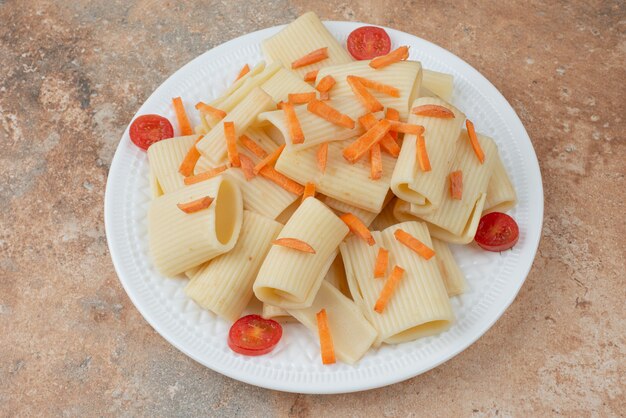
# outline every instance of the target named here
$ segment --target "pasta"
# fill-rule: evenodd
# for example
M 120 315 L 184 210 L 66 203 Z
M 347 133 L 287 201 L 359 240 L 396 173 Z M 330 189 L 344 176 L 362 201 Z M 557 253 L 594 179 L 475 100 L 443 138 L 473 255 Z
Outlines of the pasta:
M 430 70 L 423 70 L 422 86 L 423 88 L 421 96 L 427 96 L 430 94 L 422 94 L 424 93 L 431 92 L 447 102 L 450 102 L 452 98 L 453 88 L 453 77 L 452 75 Z
M 275 74 L 261 85 L 262 89 L 271 96 L 273 101 L 277 103 L 287 101 L 289 93 L 301 93 L 314 92 L 315 90 L 310 84 L 305 82 L 304 80 L 285 68 L 280 68 Z
M 240 232 L 243 211 L 241 193 L 233 181 L 223 175 L 195 184 L 164 195 L 152 201 L 148 213 L 148 230 L 150 251 L 157 270 L 165 276 L 174 276 L 227 252 L 234 247 Z M 192 214 L 187 214 L 178 209 L 177 204 L 192 201 L 207 196 L 213 197 L 214 201 L 209 208 Z
M 252 286 L 257 273 L 273 241 L 282 229 L 282 225 L 275 221 L 249 211 L 244 211 L 241 229 L 237 242 L 231 251 L 215 258 L 194 275 L 192 279 L 185 288 L 185 293 L 203 308 L 211 311 L 227 320 L 234 321 L 239 318 L 253 295 Z
M 343 202 L 339 200 L 326 196 L 321 196 L 320 200 L 332 209 L 339 215 L 346 213 L 351 213 L 358 217 L 366 226 L 369 226 L 374 219 L 379 213 L 364 210 Z
M 271 319 L 281 322 L 294 322 L 297 320 L 293 316 L 288 313 L 285 309 L 281 308 L 269 304 L 263 303 L 262 315 L 264 318 Z
M 378 214 L 369 227 L 373 230 L 381 231 L 399 222 L 394 215 L 394 211 L 395 203 L 397 200 L 394 196 L 384 207 L 382 211 Z
M 424 136 L 429 160 L 432 167 L 430 171 L 425 172 L 420 169 L 416 157 L 416 135 L 405 135 L 400 154 L 391 179 L 391 188 L 396 196 L 415 205 L 414 212 L 422 215 L 433 212 L 440 206 L 445 192 L 444 187 L 454 155 L 459 136 L 465 117 L 458 109 L 440 99 L 434 98 L 419 98 L 413 103 L 412 108 L 423 105 L 440 105 L 452 111 L 456 116 L 452 119 L 448 119 L 411 115 L 408 123 L 424 126 Z
M 149 178 L 150 192 L 152 199 L 156 198 L 164 194 L 163 191 L 160 186 L 157 178 L 152 167 L 149 167 Z
M 493 169 L 493 173 L 488 184 L 486 199 L 483 210 L 483 215 L 492 212 L 505 212 L 512 208 L 516 205 L 517 199 L 515 190 L 507 173 L 501 158 L 498 153 Z
M 348 232 L 347 226 L 327 207 L 315 198 L 307 198 L 298 208 L 280 233 L 279 238 L 295 238 L 303 241 L 313 247 L 315 254 L 304 253 L 288 248 L 277 246 L 271 248 L 261 268 L 254 284 L 254 292 L 257 298 L 263 302 L 283 308 L 302 308 L 311 306 L 321 282 L 328 271 L 337 253 L 337 246 L 341 242 Z
M 404 342 L 441 332 L 449 327 L 454 317 L 447 293 L 436 261 L 434 257 L 427 261 L 395 239 L 394 232 L 398 229 L 402 229 L 418 239 L 426 245 L 432 247 L 431 239 L 425 224 L 418 222 L 405 222 L 390 227 L 381 232 L 372 231 L 377 245 L 371 246 L 356 237 L 351 237 L 339 246 L 345 263 L 347 279 L 352 296 L 364 315 L 379 333 L 374 344 Z M 405 270 L 404 274 L 393 295 L 382 314 L 375 312 L 374 307 L 386 280 L 374 278 L 374 262 L 381 244 L 389 253 L 389 266 L 397 265 Z
M 439 269 L 447 292 L 450 297 L 464 293 L 467 286 L 463 273 L 456 262 L 447 243 L 435 238 L 432 239 L 433 250 L 435 251 Z
M 148 148 L 148 156 L 150 167 L 150 171 L 156 182 L 154 192 L 157 193 L 160 189 L 164 193 L 169 193 L 178 190 L 184 186 L 183 177 L 178 171 L 181 163 L 189 150 L 193 146 L 199 135 L 191 135 L 187 136 L 177 137 L 157 142 Z

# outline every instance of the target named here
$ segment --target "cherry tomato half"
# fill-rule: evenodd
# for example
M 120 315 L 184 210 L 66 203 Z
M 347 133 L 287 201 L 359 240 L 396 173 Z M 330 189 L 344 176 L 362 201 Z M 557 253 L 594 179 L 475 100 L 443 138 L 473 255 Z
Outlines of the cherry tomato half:
M 230 329 L 228 339 L 228 345 L 234 351 L 240 354 L 251 356 L 256 356 L 266 354 L 273 350 L 282 337 L 282 328 L 280 324 L 275 321 L 269 319 L 265 319 L 258 315 L 247 315 L 237 320 Z
M 347 40 L 347 49 L 354 58 L 358 60 L 367 60 L 390 53 L 391 43 L 389 36 L 385 30 L 381 28 L 372 26 L 363 26 L 351 32 Z
M 517 243 L 519 236 L 519 229 L 517 224 L 513 218 L 506 214 L 498 212 L 493 212 L 483 216 L 480 220 L 475 236 L 475 240 L 479 246 L 488 251 L 499 252 L 512 248 Z
M 137 117 L 132 123 L 129 130 L 129 134 L 132 142 L 140 148 L 146 150 L 154 143 L 167 138 L 172 138 L 174 134 L 172 126 L 168 119 L 156 114 L 148 114 Z

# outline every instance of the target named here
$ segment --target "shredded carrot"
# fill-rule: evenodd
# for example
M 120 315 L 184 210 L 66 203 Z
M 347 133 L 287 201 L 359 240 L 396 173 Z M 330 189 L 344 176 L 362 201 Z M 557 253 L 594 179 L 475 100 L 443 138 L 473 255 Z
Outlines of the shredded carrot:
M 328 76 L 323 77 L 318 83 L 316 87 L 317 90 L 322 93 L 327 92 L 336 84 L 336 80 L 330 75 L 326 75 Z
M 398 283 L 404 274 L 405 270 L 398 266 L 394 266 L 391 274 L 385 283 L 384 286 L 374 307 L 374 309 L 377 313 L 382 314 L 386 307 L 395 290 Z
M 236 135 L 234 123 L 235 122 L 229 121 L 223 123 L 224 133 L 226 141 L 228 157 L 231 166 L 236 167 L 240 167 L 239 155 L 236 144 Z
M 250 72 L 250 68 L 248 64 L 245 64 L 242 68 L 238 74 L 237 78 L 234 80 L 236 81 L 240 79 L 245 75 Z
M 332 123 L 352 130 L 355 126 L 355 121 L 347 115 L 343 114 L 333 107 L 319 100 L 312 100 L 307 106 L 307 110 L 312 113 Z
M 281 101 L 277 103 L 277 109 L 280 109 L 278 110 L 282 109 L 285 102 L 283 101 Z
M 304 77 L 304 81 L 309 82 L 313 82 L 316 80 L 319 70 L 314 70 L 306 73 Z
M 223 119 L 226 115 L 226 112 L 211 106 L 207 104 L 202 102 L 198 102 L 195 106 L 196 109 L 203 114 L 207 114 L 219 120 Z
M 319 170 L 323 173 L 325 173 L 326 165 L 327 165 L 328 151 L 328 142 L 326 142 L 321 144 L 318 150 L 317 155 L 317 163 Z
M 364 106 L 368 111 L 372 112 L 376 112 L 380 111 L 384 109 L 383 105 L 374 97 L 356 77 L 348 75 L 346 79 L 354 94 L 357 98 Z
M 383 168 L 382 163 L 381 148 L 379 143 L 375 143 L 370 150 L 370 163 L 371 169 L 370 178 L 373 180 L 379 180 L 382 176 Z
M 302 197 L 302 201 L 309 197 L 315 197 L 316 189 L 315 183 L 310 182 L 306 182 L 304 189 L 304 192 Z
M 312 100 L 316 99 L 316 93 L 314 92 L 310 92 L 306 93 L 292 93 L 288 94 L 288 102 L 295 105 L 300 104 L 304 104 L 309 102 Z
M 485 156 L 483 151 L 478 140 L 475 130 L 474 125 L 468 118 L 466 121 L 466 126 L 468 134 L 473 150 L 482 165 L 485 159 Z
M 325 309 L 321 309 L 316 315 L 320 344 L 321 358 L 324 365 L 330 364 L 334 364 L 336 361 L 333 341 L 328 322 L 327 314 Z
M 320 92 L 319 95 L 319 100 L 321 101 L 325 101 L 330 100 L 330 96 L 329 92 Z
M 421 135 L 424 131 L 424 127 L 420 125 L 405 123 L 397 121 L 389 121 L 391 126 L 390 129 L 392 131 L 408 134 Z
M 241 165 L 241 168 L 246 179 L 248 181 L 255 177 L 256 175 L 254 171 L 254 163 L 251 158 L 244 154 L 240 154 L 239 156 Z
M 197 162 L 200 157 L 200 154 L 194 143 L 191 147 L 184 158 L 179 167 L 179 173 L 185 177 L 189 177 L 189 176 L 193 175 L 194 170 Z M 203 138 L 202 134 L 196 141 L 196 143 Z
M 449 119 L 450 118 L 455 118 L 455 114 L 450 110 L 444 106 L 431 104 L 417 106 L 411 109 L 411 113 L 420 116 L 439 118 Z
M 272 244 L 284 247 L 293 249 L 299 251 L 314 254 L 317 252 L 309 244 L 301 240 L 294 238 L 278 238 L 272 242 Z
M 371 60 L 369 66 L 375 69 L 379 69 L 397 62 L 408 59 L 409 54 L 409 46 L 402 46 L 391 52 L 386 55 L 377 57 Z
M 420 134 L 416 139 L 416 157 L 421 170 L 425 172 L 431 171 L 431 167 L 427 150 L 424 136 Z
M 366 153 L 368 152 L 370 148 L 384 137 L 388 133 L 390 126 L 389 122 L 385 120 L 382 120 L 378 122 L 355 141 L 344 149 L 342 153 L 345 159 L 351 163 L 355 163 L 359 159 Z
M 369 88 L 381 93 L 388 95 L 392 97 L 400 97 L 400 90 L 392 86 L 377 82 L 377 81 L 357 76 L 349 76 L 354 79 L 358 80 L 361 84 L 367 88 Z
M 408 233 L 401 229 L 397 229 L 394 233 L 395 238 L 400 242 L 419 255 L 425 259 L 428 260 L 436 254 L 432 249 L 428 247 L 419 240 Z
M 208 196 L 206 196 L 195 200 L 184 203 L 178 203 L 177 206 L 180 210 L 188 214 L 194 213 L 207 208 L 211 205 L 214 199 Z
M 462 175 L 462 171 L 458 170 L 450 173 L 449 178 L 450 176 L 450 190 L 451 198 L 457 200 L 462 200 L 463 184 Z
M 272 167 L 268 166 L 264 166 L 259 172 L 259 176 L 260 175 L 273 182 L 284 189 L 298 196 L 304 193 L 304 187 L 298 183 L 290 179 L 277 171 Z
M 246 135 L 242 135 L 239 137 L 239 141 L 241 144 L 243 146 L 253 153 L 256 157 L 260 158 L 264 158 L 268 155 L 266 151 L 259 145 L 253 140 Z
M 190 185 L 212 178 L 218 175 L 224 171 L 228 168 L 225 164 L 221 166 L 217 167 L 196 175 L 187 177 L 184 178 L 184 185 Z
M 266 166 L 272 166 L 279 157 L 286 145 L 287 144 L 282 144 L 281 146 L 277 148 L 270 154 L 259 162 L 254 168 L 255 175 L 256 174 L 258 174 L 261 169 Z
M 383 278 L 387 269 L 389 257 L 389 251 L 384 248 L 380 246 L 375 263 L 374 270 L 374 278 Z
M 371 246 L 375 244 L 375 241 L 371 233 L 365 224 L 363 224 L 361 220 L 353 214 L 348 212 L 340 216 L 341 220 L 347 225 L 351 232 L 365 241 Z
M 184 136 L 193 134 L 193 130 L 191 126 L 184 107 L 181 97 L 177 97 L 172 99 L 173 104 L 176 115 L 178 122 L 181 134 Z
M 385 117 L 387 120 L 394 121 L 400 121 L 400 117 L 399 113 L 396 109 L 387 107 L 389 108 L 386 109 Z M 393 139 L 397 141 L 398 137 L 398 132 L 393 131 L 395 132 L 390 132 L 389 134 Z
M 389 132 L 381 139 L 379 143 L 382 149 L 394 157 L 398 157 L 400 152 L 400 147 L 395 140 L 391 136 L 392 132 Z M 367 130 L 372 128 L 378 121 L 375 116 L 371 113 L 367 113 L 359 118 L 359 123 Z
M 328 47 L 324 47 L 319 49 L 315 50 L 292 62 L 291 67 L 292 69 L 296 69 L 305 66 L 313 64 L 328 58 Z
M 304 135 L 301 126 L 294 108 L 292 103 L 283 103 L 283 109 L 286 119 L 287 126 L 292 144 L 300 144 L 304 142 Z

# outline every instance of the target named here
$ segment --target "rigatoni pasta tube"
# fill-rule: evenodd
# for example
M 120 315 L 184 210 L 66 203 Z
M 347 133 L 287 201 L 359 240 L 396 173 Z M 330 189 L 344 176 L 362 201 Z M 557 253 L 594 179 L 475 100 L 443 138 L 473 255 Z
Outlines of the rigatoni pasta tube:
M 394 215 L 393 210 L 397 199 L 394 197 L 385 205 L 383 209 L 376 217 L 370 225 L 370 229 L 374 230 L 381 231 L 399 222 Z
M 328 271 L 337 253 L 337 247 L 349 231 L 347 226 L 327 207 L 315 198 L 307 198 L 298 208 L 282 230 L 278 238 L 294 238 L 305 242 L 315 250 L 314 254 L 302 252 L 294 249 L 275 245 L 271 248 L 261 268 L 254 284 L 254 292 L 257 298 L 263 302 L 283 308 L 303 308 L 311 306 L 321 282 Z
M 512 208 L 516 205 L 517 199 L 516 193 L 499 153 L 494 165 L 493 172 L 488 184 L 486 199 L 483 210 L 483 214 L 494 212 L 505 212 Z
M 213 259 L 193 277 L 185 289 L 185 293 L 203 308 L 211 311 L 227 320 L 234 321 L 239 318 L 253 295 L 252 286 L 261 264 L 270 248 L 273 241 L 282 229 L 282 225 L 275 221 L 249 211 L 244 211 L 242 225 L 238 240 L 232 250 Z
M 147 152 L 151 173 L 155 178 L 159 188 L 164 193 L 169 193 L 184 187 L 184 178 L 178 171 L 181 163 L 189 150 L 192 147 L 199 136 L 197 135 L 190 135 L 188 136 L 176 137 L 159 141 L 153 144 L 149 147 Z
M 156 267 L 163 276 L 174 276 L 216 257 L 232 249 L 236 242 L 241 228 L 243 205 L 241 194 L 235 183 L 225 176 L 220 176 L 195 184 L 164 195 L 152 201 L 148 213 L 148 230 L 150 251 Z M 176 204 L 190 202 L 210 195 L 214 200 L 208 208 L 194 213 L 186 213 L 178 208 Z
M 323 281 L 311 306 L 303 309 L 288 309 L 287 311 L 312 332 L 317 333 L 316 313 L 322 309 L 326 310 L 335 353 L 339 360 L 349 364 L 354 364 L 366 353 L 376 339 L 378 333 L 368 321 L 355 303 L 344 295 L 336 288 L 327 281 Z
M 368 227 L 374 219 L 379 213 L 367 211 L 344 202 L 327 196 L 323 196 L 319 199 L 340 215 L 346 213 L 352 213 Z
M 436 253 L 435 257 L 439 266 L 440 272 L 447 292 L 450 297 L 464 293 L 467 287 L 464 275 L 453 256 L 448 244 L 436 238 L 432 238 L 433 249 Z
M 432 213 L 440 206 L 445 192 L 444 187 L 454 155 L 462 124 L 465 120 L 465 115 L 453 106 L 440 99 L 424 97 L 414 101 L 411 107 L 434 104 L 442 106 L 452 111 L 456 117 L 448 119 L 420 116 L 410 114 L 409 123 L 423 126 L 427 152 L 431 167 L 430 171 L 425 172 L 420 169 L 416 156 L 417 151 L 415 135 L 409 134 L 405 135 L 400 154 L 391 179 L 391 188 L 396 196 L 408 202 L 415 204 L 416 212 L 423 214 Z
M 315 13 L 309 12 L 300 16 L 275 35 L 261 42 L 261 48 L 268 61 L 275 61 L 280 63 L 286 68 L 291 69 L 291 64 L 296 60 L 313 51 L 324 47 L 328 48 L 328 58 L 316 63 L 292 70 L 302 78 L 307 72 L 319 69 L 325 66 L 334 65 L 351 62 L 352 58 L 343 47 L 321 22 Z
M 423 70 L 422 85 L 426 91 L 432 92 L 445 101 L 450 102 L 452 97 L 453 89 L 453 76 L 449 74 L 428 70 Z M 422 94 L 422 96 L 426 96 L 429 94 Z
M 281 67 L 275 74 L 261 85 L 261 88 L 269 94 L 276 103 L 288 100 L 288 94 L 293 93 L 302 93 L 313 92 L 316 90 L 308 83 L 291 71 Z
M 396 230 L 401 229 L 415 237 L 432 249 L 432 243 L 426 224 L 419 222 L 405 222 L 390 227 L 381 232 L 372 231 L 377 245 L 370 246 L 358 237 L 351 237 L 339 246 L 345 264 L 348 283 L 354 300 L 368 320 L 378 330 L 378 337 L 375 344 L 383 342 L 392 343 L 400 343 L 435 334 L 447 329 L 453 320 L 454 316 L 449 300 L 435 257 L 426 260 L 398 241 L 393 235 Z M 405 270 L 404 274 L 382 314 L 375 312 L 374 307 L 385 284 L 385 279 L 374 279 L 374 264 L 380 245 L 389 251 L 389 266 L 397 265 Z

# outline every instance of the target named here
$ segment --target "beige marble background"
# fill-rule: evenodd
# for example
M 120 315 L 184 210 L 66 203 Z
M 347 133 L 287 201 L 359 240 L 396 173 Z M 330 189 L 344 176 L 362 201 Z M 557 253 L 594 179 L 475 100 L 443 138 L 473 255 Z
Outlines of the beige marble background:
M 0 416 L 213 416 L 452 416 L 456 417 L 513 416 L 623 417 L 626 410 L 625 220 L 626 4 L 622 1 L 366 1 L 334 2 L 325 0 L 225 1 L 128 1 L 84 0 L 68 1 L 0 0 Z M 324 19 L 364 21 L 390 26 L 433 41 L 469 62 L 495 84 L 518 112 L 533 141 L 541 165 L 546 195 L 544 233 L 532 271 L 515 302 L 487 334 L 459 356 L 430 372 L 394 386 L 356 394 L 329 396 L 306 396 L 269 391 L 233 381 L 199 365 L 169 345 L 138 314 L 118 282 L 107 249 L 103 223 L 103 197 L 107 173 L 118 140 L 137 108 L 165 78 L 198 54 L 240 34 L 289 21 L 306 10 L 315 10 Z

